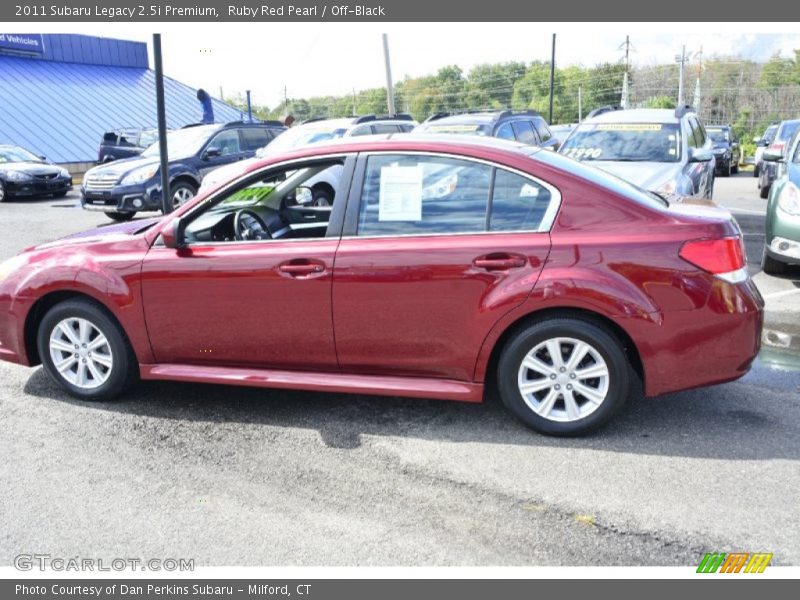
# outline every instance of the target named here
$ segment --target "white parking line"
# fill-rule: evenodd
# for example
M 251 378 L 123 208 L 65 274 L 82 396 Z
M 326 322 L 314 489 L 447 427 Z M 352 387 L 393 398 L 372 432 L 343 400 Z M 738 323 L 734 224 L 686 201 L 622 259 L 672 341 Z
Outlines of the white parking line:
M 796 293 L 800 293 L 800 288 L 795 289 L 784 290 L 763 295 L 763 299 L 771 299 L 791 295 Z
M 724 207 L 732 213 L 736 214 L 737 213 L 753 215 L 764 216 L 766 215 L 766 211 L 759 211 L 750 209 L 738 208 L 734 208 Z

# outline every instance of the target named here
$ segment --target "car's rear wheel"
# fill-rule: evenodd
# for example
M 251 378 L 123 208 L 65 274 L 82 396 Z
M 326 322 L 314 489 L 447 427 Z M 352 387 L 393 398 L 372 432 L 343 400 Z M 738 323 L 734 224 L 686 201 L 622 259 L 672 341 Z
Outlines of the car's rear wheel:
M 121 222 L 128 221 L 132 220 L 136 214 L 135 212 L 118 212 L 105 212 L 106 216 L 115 221 Z
M 769 195 L 770 187 L 771 186 L 763 185 L 760 188 L 759 192 L 760 198 L 765 199 L 767 199 Z
M 616 336 L 600 326 L 588 321 L 568 318 L 558 318 L 538 322 L 520 331 L 507 343 L 500 356 L 497 373 L 499 392 L 505 406 L 524 423 L 540 433 L 565 436 L 586 434 L 602 426 L 617 412 L 627 399 L 631 382 L 631 369 L 622 346 Z
M 100 307 L 89 300 L 73 299 L 59 303 L 48 311 L 40 324 L 37 337 L 38 352 L 45 370 L 51 379 L 71 395 L 84 400 L 104 400 L 112 398 L 125 391 L 138 377 L 138 368 L 135 356 L 119 325 Z
M 769 275 L 782 275 L 786 273 L 788 269 L 788 265 L 787 264 L 773 258 L 767 254 L 765 246 L 762 256 L 762 270 Z

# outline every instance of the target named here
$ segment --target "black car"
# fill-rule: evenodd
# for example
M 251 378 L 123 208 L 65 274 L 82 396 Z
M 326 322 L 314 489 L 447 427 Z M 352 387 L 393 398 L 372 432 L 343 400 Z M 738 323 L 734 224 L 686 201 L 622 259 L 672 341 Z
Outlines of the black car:
M 221 166 L 255 156 L 256 150 L 268 144 L 286 129 L 278 120 L 256 123 L 233 122 L 228 124 L 192 125 L 167 133 L 169 161 L 170 192 L 172 204 L 177 207 L 195 196 L 205 174 Z M 154 143 L 138 157 L 119 160 L 92 168 L 85 175 L 81 188 L 83 209 L 102 211 L 116 221 L 130 220 L 138 211 L 162 210 L 159 143 Z
M 105 132 L 98 148 L 98 163 L 102 164 L 115 160 L 139 156 L 146 149 L 158 140 L 158 130 L 154 128 L 121 128 Z
M 532 110 L 518 111 L 506 110 L 502 111 L 481 111 L 458 114 L 436 113 L 415 129 L 414 133 L 461 134 L 467 134 L 487 136 L 518 141 L 522 143 L 557 150 L 560 145 L 559 141 L 551 132 L 545 119 L 537 112 Z
M 725 177 L 729 176 L 733 173 L 738 173 L 741 160 L 741 146 L 730 125 L 707 125 L 706 131 L 713 144 L 713 151 L 716 161 L 716 174 Z
M 50 195 L 57 198 L 65 196 L 72 186 L 72 178 L 66 169 L 47 162 L 45 157 L 38 156 L 18 146 L 10 145 L 0 145 L 0 202 L 13 198 L 32 198 Z

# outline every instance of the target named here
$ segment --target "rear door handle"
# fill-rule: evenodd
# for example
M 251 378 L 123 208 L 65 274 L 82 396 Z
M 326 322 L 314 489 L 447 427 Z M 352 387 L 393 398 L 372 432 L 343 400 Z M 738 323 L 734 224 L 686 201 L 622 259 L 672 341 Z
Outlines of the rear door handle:
M 520 255 L 515 255 L 503 253 L 497 253 L 478 257 L 472 262 L 476 267 L 488 270 L 508 270 L 514 268 L 519 268 L 525 266 L 528 262 L 526 258 Z
M 325 267 L 322 263 L 305 259 L 300 259 L 284 263 L 278 266 L 279 271 L 294 277 L 301 277 L 324 272 Z

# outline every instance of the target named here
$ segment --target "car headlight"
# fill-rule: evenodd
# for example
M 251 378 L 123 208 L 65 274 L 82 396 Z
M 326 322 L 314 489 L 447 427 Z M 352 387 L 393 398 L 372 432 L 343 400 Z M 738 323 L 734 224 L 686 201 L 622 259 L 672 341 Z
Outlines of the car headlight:
M 23 182 L 30 181 L 34 178 L 32 176 L 24 172 L 11 170 L 6 172 L 6 178 L 10 181 L 19 182 Z
M 787 182 L 780 191 L 777 202 L 780 209 L 791 215 L 800 216 L 800 190 L 793 182 Z
M 125 176 L 123 178 L 120 183 L 123 185 L 130 185 L 144 182 L 152 178 L 158 170 L 159 166 L 157 165 L 141 167 L 132 171 Z
M 68 178 L 70 177 L 70 173 L 65 169 L 63 168 L 59 168 L 59 176 L 63 178 Z
M 675 194 L 677 188 L 675 179 L 669 179 L 653 190 L 659 193 L 668 195 Z

